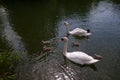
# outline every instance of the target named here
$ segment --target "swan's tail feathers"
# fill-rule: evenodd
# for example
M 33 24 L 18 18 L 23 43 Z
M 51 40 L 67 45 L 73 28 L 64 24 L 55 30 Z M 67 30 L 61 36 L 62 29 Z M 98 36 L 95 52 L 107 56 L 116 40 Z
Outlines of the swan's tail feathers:
M 93 64 L 101 60 L 95 59 L 92 60 L 88 62 L 90 63 L 87 64 Z
M 101 60 L 103 57 L 97 54 L 94 54 L 94 59 L 96 59 Z

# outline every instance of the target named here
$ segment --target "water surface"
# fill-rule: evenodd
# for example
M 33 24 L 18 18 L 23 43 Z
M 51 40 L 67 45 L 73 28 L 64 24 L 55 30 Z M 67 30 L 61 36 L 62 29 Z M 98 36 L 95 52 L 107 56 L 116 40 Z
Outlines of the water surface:
M 119 56 L 120 48 L 119 50 L 120 44 L 120 9 L 120 2 L 107 0 L 107 1 L 100 0 L 96 1 L 92 0 L 88 1 L 66 1 L 29 1 L 31 2 L 25 1 L 21 1 L 17 0 L 19 1 L 7 2 L 7 1 L 2 3 L 0 9 L 0 49 L 6 50 L 19 51 L 17 52 L 25 51 L 29 58 L 30 56 L 32 60 L 36 61 L 28 62 L 24 65 L 20 65 L 16 68 L 17 80 L 119 80 L 120 78 L 119 76 L 120 72 L 120 60 Z M 70 35 L 67 37 L 69 38 L 68 51 L 75 51 L 77 50 L 85 52 L 90 55 L 93 56 L 94 54 L 98 54 L 104 57 L 103 58 L 100 62 L 99 62 L 93 65 L 87 66 L 82 66 L 74 63 L 65 58 L 62 53 L 63 49 L 63 44 L 59 40 L 61 37 L 66 36 L 66 29 L 64 25 L 64 21 L 68 21 L 70 25 L 70 30 L 74 29 L 74 28 L 78 27 L 86 29 L 90 29 L 92 34 L 89 38 L 82 38 L 74 37 Z M 41 43 L 42 40 L 50 40 L 52 45 L 48 45 L 52 48 L 53 52 L 47 52 L 43 53 L 43 46 Z M 76 42 L 80 43 L 80 47 L 74 47 L 72 46 L 72 42 Z

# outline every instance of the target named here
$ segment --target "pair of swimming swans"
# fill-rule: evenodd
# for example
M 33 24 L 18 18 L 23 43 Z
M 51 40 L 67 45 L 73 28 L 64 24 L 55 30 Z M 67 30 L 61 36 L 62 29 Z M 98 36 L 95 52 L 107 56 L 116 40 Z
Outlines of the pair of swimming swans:
M 96 58 L 98 57 L 94 58 L 91 56 L 85 53 L 80 51 L 68 52 L 67 52 L 68 38 L 67 37 L 63 37 L 62 36 L 61 41 L 64 42 L 64 46 L 63 53 L 65 57 L 74 62 L 82 65 L 86 64 L 90 65 L 89 64 L 97 63 L 96 62 L 100 61 L 100 58 Z
M 66 27 L 67 33 L 74 36 L 77 36 L 81 37 L 82 36 L 86 37 L 90 35 L 91 35 L 89 28 L 88 30 L 85 30 L 81 28 L 76 28 L 71 31 L 69 31 L 69 23 L 68 22 L 64 22 L 64 24 Z
M 96 58 L 98 57 L 94 58 L 91 56 L 85 53 L 80 51 L 68 52 L 67 52 L 68 38 L 66 37 L 62 37 L 61 40 L 62 41 L 64 42 L 64 46 L 63 53 L 65 57 L 74 62 L 82 65 L 87 64 L 92 64 L 97 62 L 100 61 L 100 57 Z M 66 25 L 67 33 L 70 34 L 74 36 L 79 36 L 79 37 L 83 36 L 87 37 L 87 36 L 91 35 L 89 28 L 88 30 L 86 30 L 79 28 L 77 28 L 73 29 L 75 30 L 69 31 L 69 26 L 68 22 L 64 22 L 65 27 Z

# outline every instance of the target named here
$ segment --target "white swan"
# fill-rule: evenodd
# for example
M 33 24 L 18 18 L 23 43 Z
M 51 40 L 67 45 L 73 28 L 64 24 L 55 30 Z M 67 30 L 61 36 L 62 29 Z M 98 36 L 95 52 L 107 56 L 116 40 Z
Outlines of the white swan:
M 88 30 L 90 29 L 86 30 L 80 28 L 76 28 L 71 31 L 69 31 L 69 23 L 68 22 L 64 22 L 64 24 L 66 27 L 67 33 L 70 34 L 74 36 L 83 36 L 87 37 L 87 36 L 91 35 L 90 30 Z
M 62 37 L 61 40 L 62 41 L 64 42 L 64 48 L 63 53 L 65 57 L 74 62 L 82 65 L 87 64 L 92 64 L 97 62 L 101 60 L 95 59 L 91 56 L 90 56 L 87 54 L 83 52 L 78 51 L 72 52 L 67 52 L 67 50 L 68 38 L 66 37 Z

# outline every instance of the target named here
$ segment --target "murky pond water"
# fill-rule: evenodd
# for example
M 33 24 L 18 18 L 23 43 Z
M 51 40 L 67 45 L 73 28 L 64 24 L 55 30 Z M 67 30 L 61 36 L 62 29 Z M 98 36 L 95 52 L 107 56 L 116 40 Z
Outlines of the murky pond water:
M 30 57 L 31 59 L 36 61 L 28 62 L 27 61 L 24 65 L 20 65 L 16 68 L 17 80 L 119 80 L 120 78 L 119 73 L 120 75 L 120 48 L 120 11 L 120 1 L 114 0 L 113 1 L 107 0 L 106 1 L 100 0 L 88 0 L 90 1 L 82 0 L 75 0 L 77 1 L 72 0 L 68 0 L 64 1 L 65 0 L 58 1 L 54 0 L 46 1 L 22 1 L 18 0 L 14 1 L 10 2 L 12 1 L 6 1 L 1 3 L 0 10 L 0 49 L 3 50 L 10 50 L 19 52 L 24 51 L 26 52 L 28 58 Z M 93 56 L 94 54 L 98 54 L 104 57 L 103 58 L 100 62 L 99 62 L 95 64 L 87 66 L 83 66 L 74 63 L 65 58 L 62 53 L 63 49 L 63 44 L 59 40 L 61 37 L 66 36 L 66 29 L 64 25 L 64 21 L 68 21 L 70 26 L 70 30 L 74 29 L 74 28 L 78 27 L 86 29 L 90 29 L 92 34 L 89 38 L 82 38 L 74 37 L 70 35 L 67 37 L 69 38 L 68 51 L 75 51 L 77 50 L 85 52 L 90 55 Z M 43 52 L 43 46 L 41 42 L 43 40 L 47 40 L 51 41 L 50 45 L 49 46 L 52 50 L 52 52 Z M 81 46 L 77 47 L 72 46 L 72 42 L 78 42 Z

